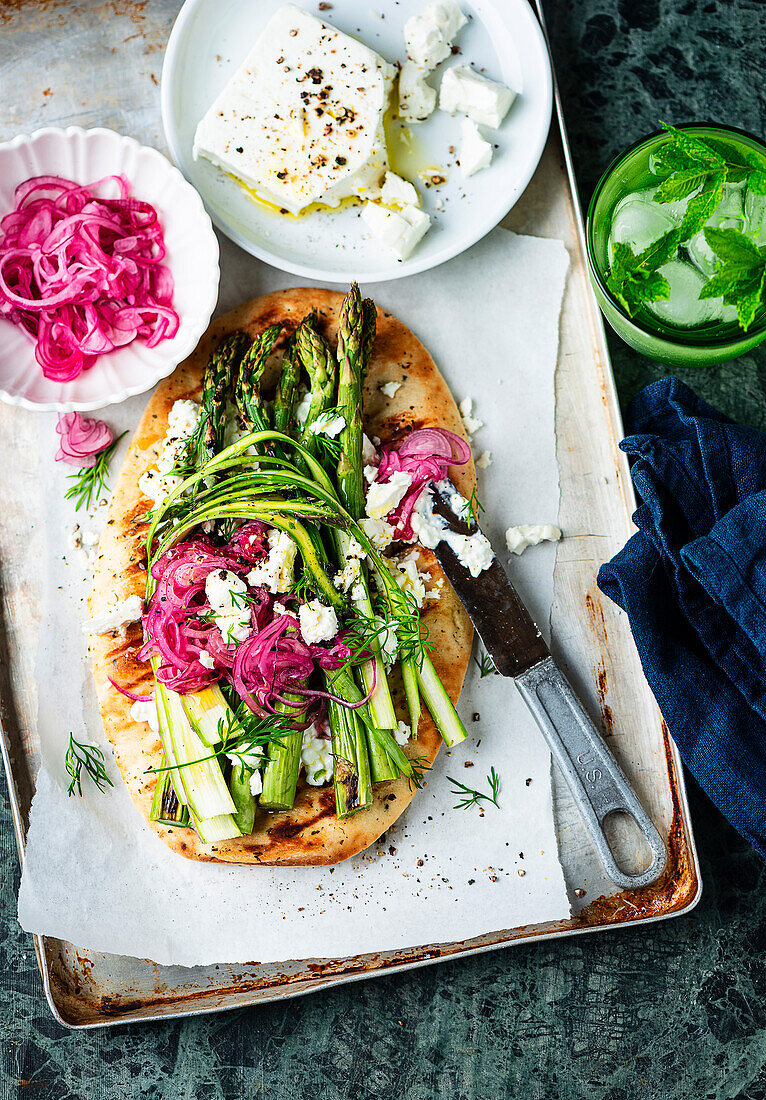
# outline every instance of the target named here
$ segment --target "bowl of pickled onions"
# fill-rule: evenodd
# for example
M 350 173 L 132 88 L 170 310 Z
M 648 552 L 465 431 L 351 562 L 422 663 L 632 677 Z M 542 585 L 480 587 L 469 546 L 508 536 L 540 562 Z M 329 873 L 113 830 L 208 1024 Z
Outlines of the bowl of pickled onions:
M 149 390 L 195 349 L 217 302 L 219 273 L 217 240 L 198 194 L 161 153 L 108 129 L 44 129 L 0 145 L 0 399 L 35 410 L 92 410 Z

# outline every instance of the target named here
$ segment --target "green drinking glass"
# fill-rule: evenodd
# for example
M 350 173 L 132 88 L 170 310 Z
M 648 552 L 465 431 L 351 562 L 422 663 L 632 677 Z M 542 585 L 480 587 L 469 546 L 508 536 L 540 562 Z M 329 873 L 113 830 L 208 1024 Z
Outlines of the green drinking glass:
M 607 287 L 611 242 L 621 240 L 639 253 L 681 219 L 688 200 L 662 204 L 652 201 L 652 192 L 669 173 L 652 173 L 653 157 L 669 139 L 662 129 L 633 144 L 610 165 L 597 185 L 586 218 L 586 244 L 593 290 L 604 316 L 616 333 L 639 353 L 665 364 L 703 367 L 731 360 L 751 350 L 766 338 L 766 306 L 762 301 L 747 332 L 739 326 L 734 307 L 724 307 L 720 299 L 699 300 L 699 289 L 716 271 L 716 258 L 700 233 L 680 246 L 675 257 L 661 271 L 671 286 L 670 300 L 641 306 L 632 317 Z M 722 200 L 706 225 L 739 229 L 759 246 L 766 246 L 766 197 L 749 192 L 746 182 L 726 184 Z M 758 154 L 766 167 L 766 144 L 741 130 L 710 124 L 689 124 L 677 128 L 704 141 L 706 137 L 718 138 L 739 150 Z

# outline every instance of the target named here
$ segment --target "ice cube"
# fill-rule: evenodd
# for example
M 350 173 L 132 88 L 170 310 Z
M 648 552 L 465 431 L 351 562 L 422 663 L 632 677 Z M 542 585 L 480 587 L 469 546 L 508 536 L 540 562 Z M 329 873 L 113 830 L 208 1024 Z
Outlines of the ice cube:
M 627 243 L 638 254 L 669 230 L 674 228 L 676 223 L 669 208 L 672 204 L 661 206 L 650 201 L 653 191 L 650 189 L 628 195 L 617 204 L 613 213 L 609 244 L 610 260 L 614 243 Z
M 707 280 L 693 265 L 675 258 L 663 266 L 658 270 L 667 280 L 670 286 L 670 299 L 649 303 L 646 308 L 664 322 L 683 328 L 692 328 L 717 318 L 719 308 L 721 304 L 720 300 L 699 299 L 700 291 Z
M 744 205 L 745 226 L 744 232 L 760 245 L 766 244 L 766 195 L 754 194 L 748 190 L 745 196 Z
M 744 183 L 728 184 L 724 186 L 722 198 L 708 222 L 707 225 L 721 226 L 724 221 L 738 222 L 740 225 L 734 224 L 728 227 L 741 228 L 744 218 Z

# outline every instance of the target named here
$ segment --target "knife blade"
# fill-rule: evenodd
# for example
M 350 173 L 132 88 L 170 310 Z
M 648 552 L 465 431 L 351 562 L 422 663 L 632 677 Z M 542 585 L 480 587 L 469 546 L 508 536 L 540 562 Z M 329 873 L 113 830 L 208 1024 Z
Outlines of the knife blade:
M 668 857 L 664 843 L 593 722 L 556 663 L 539 630 L 495 555 L 487 568 L 474 577 L 447 541 L 450 532 L 467 537 L 481 534 L 475 516 L 450 480 L 428 483 L 433 513 L 444 526 L 444 535 L 432 549 L 500 674 L 513 679 L 549 746 L 574 797 L 608 877 L 623 889 L 638 889 L 655 881 L 663 871 Z M 603 827 L 606 817 L 621 812 L 630 815 L 646 841 L 652 859 L 643 871 L 629 872 L 618 866 Z

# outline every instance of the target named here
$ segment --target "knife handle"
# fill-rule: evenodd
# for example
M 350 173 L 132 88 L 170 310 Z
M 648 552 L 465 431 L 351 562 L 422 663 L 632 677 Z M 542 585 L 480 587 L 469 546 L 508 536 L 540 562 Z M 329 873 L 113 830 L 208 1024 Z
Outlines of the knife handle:
M 621 889 L 638 889 L 655 881 L 663 871 L 667 858 L 665 846 L 656 828 L 636 796 L 622 771 L 570 685 L 551 656 L 515 678 L 515 682 L 542 732 L 579 808 L 608 877 Z M 652 853 L 648 869 L 636 874 L 627 874 L 618 867 L 603 829 L 604 819 L 614 811 L 624 812 L 633 819 Z

